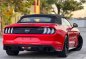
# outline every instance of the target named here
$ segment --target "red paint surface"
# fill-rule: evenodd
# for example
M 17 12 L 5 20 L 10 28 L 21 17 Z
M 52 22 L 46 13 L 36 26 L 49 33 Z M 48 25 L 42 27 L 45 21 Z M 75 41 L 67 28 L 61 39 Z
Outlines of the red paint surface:
M 31 23 L 22 23 L 20 24 L 15 24 L 8 26 L 6 26 L 6 28 L 9 27 L 46 27 L 55 28 L 56 30 L 57 31 L 53 34 L 3 34 L 3 45 L 6 44 L 11 44 L 9 45 L 13 44 L 11 45 L 16 44 L 26 44 L 30 45 L 28 44 L 39 45 L 49 45 L 53 47 L 56 51 L 62 51 L 64 46 L 64 43 L 66 35 L 68 35 L 69 39 L 69 43 L 70 41 L 69 46 L 70 47 L 76 47 L 78 43 L 77 44 L 77 39 L 75 38 L 78 38 L 79 32 L 79 30 L 78 29 L 74 29 L 71 27 L 66 27 L 61 25 L 48 23 L 33 23 L 35 24 Z M 76 43 L 71 43 L 71 42 L 75 42 Z

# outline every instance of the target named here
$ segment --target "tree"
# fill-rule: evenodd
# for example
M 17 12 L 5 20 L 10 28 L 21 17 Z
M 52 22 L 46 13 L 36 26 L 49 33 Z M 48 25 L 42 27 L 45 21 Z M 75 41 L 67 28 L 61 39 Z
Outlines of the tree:
M 41 4 L 40 10 L 41 8 L 41 13 L 44 14 L 48 14 L 50 11 L 51 13 L 52 5 L 53 4 L 57 1 L 55 0 L 40 0 L 41 2 L 40 6 Z
M 2 5 L 0 5 L 2 9 L 4 4 L 5 7 L 7 11 L 9 9 L 10 11 L 10 8 L 13 8 L 14 12 L 21 12 L 23 14 L 27 14 L 25 13 L 29 14 L 30 10 L 29 9 L 34 1 L 35 0 L 0 0 L 1 4 Z
M 85 4 L 86 0 L 80 0 L 83 4 L 84 2 Z
M 52 6 L 52 4 L 55 4 L 57 8 L 57 12 L 59 12 L 56 14 L 66 15 L 64 16 L 71 17 L 72 16 L 71 12 L 78 10 L 83 9 L 83 8 L 82 4 L 86 2 L 86 0 L 81 0 L 77 1 L 73 0 L 41 0 L 41 13 L 47 14 L 51 12 L 51 9 L 53 9 Z
M 18 12 L 24 14 L 22 15 L 27 14 L 29 14 L 30 10 L 29 12 L 29 9 L 32 4 L 34 0 L 0 0 L 0 17 L 2 17 L 3 21 L 2 20 L 3 26 L 4 28 L 4 25 L 7 25 L 11 23 L 11 18 L 14 17 L 15 17 L 15 16 L 14 12 Z
M 83 9 L 83 6 L 82 5 L 83 3 L 85 3 L 86 0 L 81 0 L 79 2 L 74 0 L 57 0 L 57 2 L 55 4 L 57 8 L 58 11 L 58 14 L 66 15 L 66 14 L 70 16 L 71 15 L 72 16 L 72 14 L 71 13 L 72 11 L 80 10 L 80 9 Z M 70 14 L 70 15 L 69 14 Z
M 23 14 L 29 14 L 30 12 L 30 10 L 29 9 L 34 1 L 35 0 L 6 0 L 7 3 L 9 3 L 9 6 L 14 7 L 14 11 L 17 12 L 19 12 Z

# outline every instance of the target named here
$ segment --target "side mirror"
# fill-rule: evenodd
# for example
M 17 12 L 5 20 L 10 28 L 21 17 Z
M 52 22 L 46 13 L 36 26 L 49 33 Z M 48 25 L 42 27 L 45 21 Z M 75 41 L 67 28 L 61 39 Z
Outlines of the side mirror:
M 74 23 L 73 22 L 73 27 L 78 27 L 78 24 Z

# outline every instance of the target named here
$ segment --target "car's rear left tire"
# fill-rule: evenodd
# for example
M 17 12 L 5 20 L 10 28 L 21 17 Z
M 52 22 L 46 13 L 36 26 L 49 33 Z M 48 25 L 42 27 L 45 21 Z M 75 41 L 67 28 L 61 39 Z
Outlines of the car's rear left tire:
M 19 53 L 19 51 L 13 50 L 6 50 L 7 55 L 12 56 L 17 56 Z
M 58 51 L 58 56 L 61 57 L 67 57 L 68 55 L 69 44 L 68 41 L 68 37 L 65 38 L 65 39 L 63 51 L 59 52 Z

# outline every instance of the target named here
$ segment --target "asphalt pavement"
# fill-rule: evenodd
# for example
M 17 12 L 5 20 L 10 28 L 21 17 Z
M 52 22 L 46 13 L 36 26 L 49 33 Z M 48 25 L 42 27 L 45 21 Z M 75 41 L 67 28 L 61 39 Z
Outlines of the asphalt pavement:
M 83 38 L 84 42 L 83 47 L 81 51 L 71 51 L 68 56 L 67 58 L 57 57 L 57 55 L 53 53 L 47 53 L 33 52 L 28 52 L 26 51 L 20 52 L 18 56 L 8 56 L 4 50 L 3 49 L 2 42 L 2 38 L 0 38 L 0 59 L 86 59 L 86 28 L 79 28 L 81 32 L 81 34 Z

